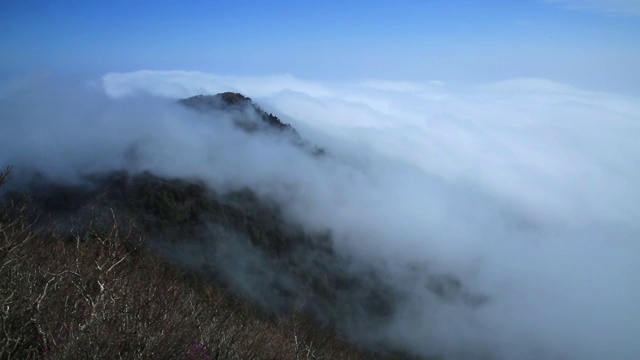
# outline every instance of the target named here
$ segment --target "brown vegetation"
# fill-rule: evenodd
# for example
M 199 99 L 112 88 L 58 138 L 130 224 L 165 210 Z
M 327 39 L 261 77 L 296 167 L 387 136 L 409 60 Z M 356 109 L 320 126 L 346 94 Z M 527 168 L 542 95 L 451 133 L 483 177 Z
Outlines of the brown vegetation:
M 266 318 L 252 305 L 229 295 L 224 289 L 180 269 L 147 249 L 143 234 L 134 223 L 122 220 L 112 210 L 95 214 L 82 223 L 78 221 L 70 227 L 38 226 L 26 200 L 14 198 L 3 202 L 0 208 L 0 359 L 277 359 L 371 359 L 377 356 L 365 353 L 344 341 L 337 335 L 323 328 L 302 313 L 292 313 L 274 318 Z M 0 174 L 0 186 L 6 181 L 8 170 Z

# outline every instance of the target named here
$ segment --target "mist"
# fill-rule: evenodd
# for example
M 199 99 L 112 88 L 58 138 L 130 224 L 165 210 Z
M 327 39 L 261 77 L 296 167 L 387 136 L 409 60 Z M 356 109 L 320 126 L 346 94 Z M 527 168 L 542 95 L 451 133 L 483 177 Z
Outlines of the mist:
M 244 78 L 189 72 L 142 72 L 111 73 L 98 80 L 41 79 L 12 84 L 0 99 L 0 165 L 15 165 L 15 180 L 22 181 L 35 172 L 56 181 L 82 185 L 84 175 L 122 169 L 134 174 L 147 171 L 162 177 L 198 179 L 221 193 L 244 187 L 280 205 L 286 218 L 312 232 L 330 232 L 337 253 L 369 265 L 404 297 L 391 321 L 354 337 L 384 342 L 421 355 L 444 354 L 446 359 L 634 359 L 640 356 L 640 280 L 640 186 L 640 99 L 621 95 L 591 92 L 543 79 L 518 79 L 482 85 L 451 85 L 436 81 L 419 83 L 373 80 L 345 83 L 322 83 L 283 76 Z M 239 91 L 294 126 L 303 138 L 327 150 L 328 156 L 313 157 L 283 136 L 268 132 L 248 134 L 233 127 L 229 113 L 199 114 L 176 104 L 176 99 L 198 94 L 213 94 L 223 91 Z M 461 280 L 468 292 L 487 298 L 480 307 L 440 299 L 429 290 L 427 274 L 448 274 Z M 248 109 L 241 114 L 250 119 L 256 116 Z

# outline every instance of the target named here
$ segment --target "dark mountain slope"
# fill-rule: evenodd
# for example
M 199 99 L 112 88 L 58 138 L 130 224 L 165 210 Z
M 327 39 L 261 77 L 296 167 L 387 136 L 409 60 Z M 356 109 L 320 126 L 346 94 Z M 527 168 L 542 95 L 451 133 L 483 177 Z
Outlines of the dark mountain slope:
M 263 311 L 237 296 L 231 296 L 225 288 L 195 272 L 186 272 L 149 250 L 144 236 L 150 233 L 139 228 L 136 223 L 99 200 L 87 209 L 92 215 L 85 217 L 77 207 L 67 222 L 62 214 L 71 215 L 69 206 L 59 211 L 52 210 L 58 200 L 49 203 L 49 211 L 39 210 L 44 193 L 40 192 L 35 202 L 15 195 L 0 202 L 0 328 L 0 359 L 199 359 L 299 359 L 312 354 L 314 359 L 399 359 L 368 352 L 347 343 L 335 333 L 317 323 L 300 311 L 293 311 L 277 316 L 265 317 Z M 0 172 L 0 187 L 6 178 L 6 173 Z M 52 216 L 60 216 L 57 222 L 50 222 Z

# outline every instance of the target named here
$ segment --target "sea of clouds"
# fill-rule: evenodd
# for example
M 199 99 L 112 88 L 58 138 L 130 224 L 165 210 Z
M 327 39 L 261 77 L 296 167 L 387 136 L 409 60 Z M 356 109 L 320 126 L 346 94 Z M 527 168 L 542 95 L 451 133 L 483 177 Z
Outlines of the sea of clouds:
M 407 297 L 388 325 L 372 330 L 371 338 L 425 355 L 437 353 L 452 359 L 634 359 L 640 357 L 640 183 L 640 99 L 624 95 L 590 92 L 542 79 L 515 79 L 491 84 L 453 85 L 435 81 L 424 83 L 372 80 L 338 83 L 302 80 L 292 76 L 242 77 L 179 71 L 141 71 L 105 74 L 99 81 L 31 80 L 4 86 L 0 100 L 0 165 L 15 164 L 17 176 L 35 169 L 53 179 L 81 183 L 82 174 L 108 170 L 151 171 L 161 176 L 197 178 L 222 191 L 245 186 L 281 204 L 288 219 L 315 231 L 331 231 L 337 251 L 374 265 Z M 239 91 L 296 128 L 302 137 L 327 150 L 328 156 L 315 158 L 274 134 L 246 134 L 227 122 L 215 121 L 177 106 L 173 100 L 199 94 L 213 94 L 224 91 Z M 490 301 L 479 307 L 439 301 L 427 288 L 421 270 L 456 275 L 471 292 L 486 295 Z

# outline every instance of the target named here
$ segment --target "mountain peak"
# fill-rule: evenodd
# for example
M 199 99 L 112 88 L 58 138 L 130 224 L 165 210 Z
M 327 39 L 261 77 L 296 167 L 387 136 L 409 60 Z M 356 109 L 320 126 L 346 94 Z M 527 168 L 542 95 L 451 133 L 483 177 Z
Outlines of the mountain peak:
M 257 113 L 260 119 L 272 127 L 281 130 L 287 130 L 295 132 L 291 125 L 283 123 L 280 119 L 272 114 L 265 111 L 259 106 L 252 102 L 251 98 L 245 96 L 239 93 L 229 92 L 225 92 L 214 95 L 198 95 L 179 100 L 180 103 L 191 108 L 202 111 L 238 109 L 249 106 Z
M 247 107 L 251 108 L 257 114 L 260 121 L 266 124 L 266 128 L 289 133 L 293 135 L 293 141 L 295 145 L 300 146 L 306 149 L 316 156 L 325 154 L 325 150 L 317 146 L 311 144 L 302 138 L 298 133 L 290 124 L 284 123 L 276 116 L 265 111 L 248 97 L 244 96 L 243 94 L 231 92 L 224 92 L 213 95 L 198 95 L 179 100 L 179 103 L 193 109 L 204 112 L 217 111 L 241 110 Z M 234 119 L 236 125 L 242 129 L 251 133 L 257 130 L 256 124 L 246 120 L 244 117 Z
M 180 102 L 185 105 L 191 107 L 204 110 L 209 109 L 220 109 L 221 107 L 236 106 L 245 106 L 253 103 L 250 98 L 239 93 L 229 92 L 224 92 L 213 95 L 197 95 L 185 99 L 181 99 Z

